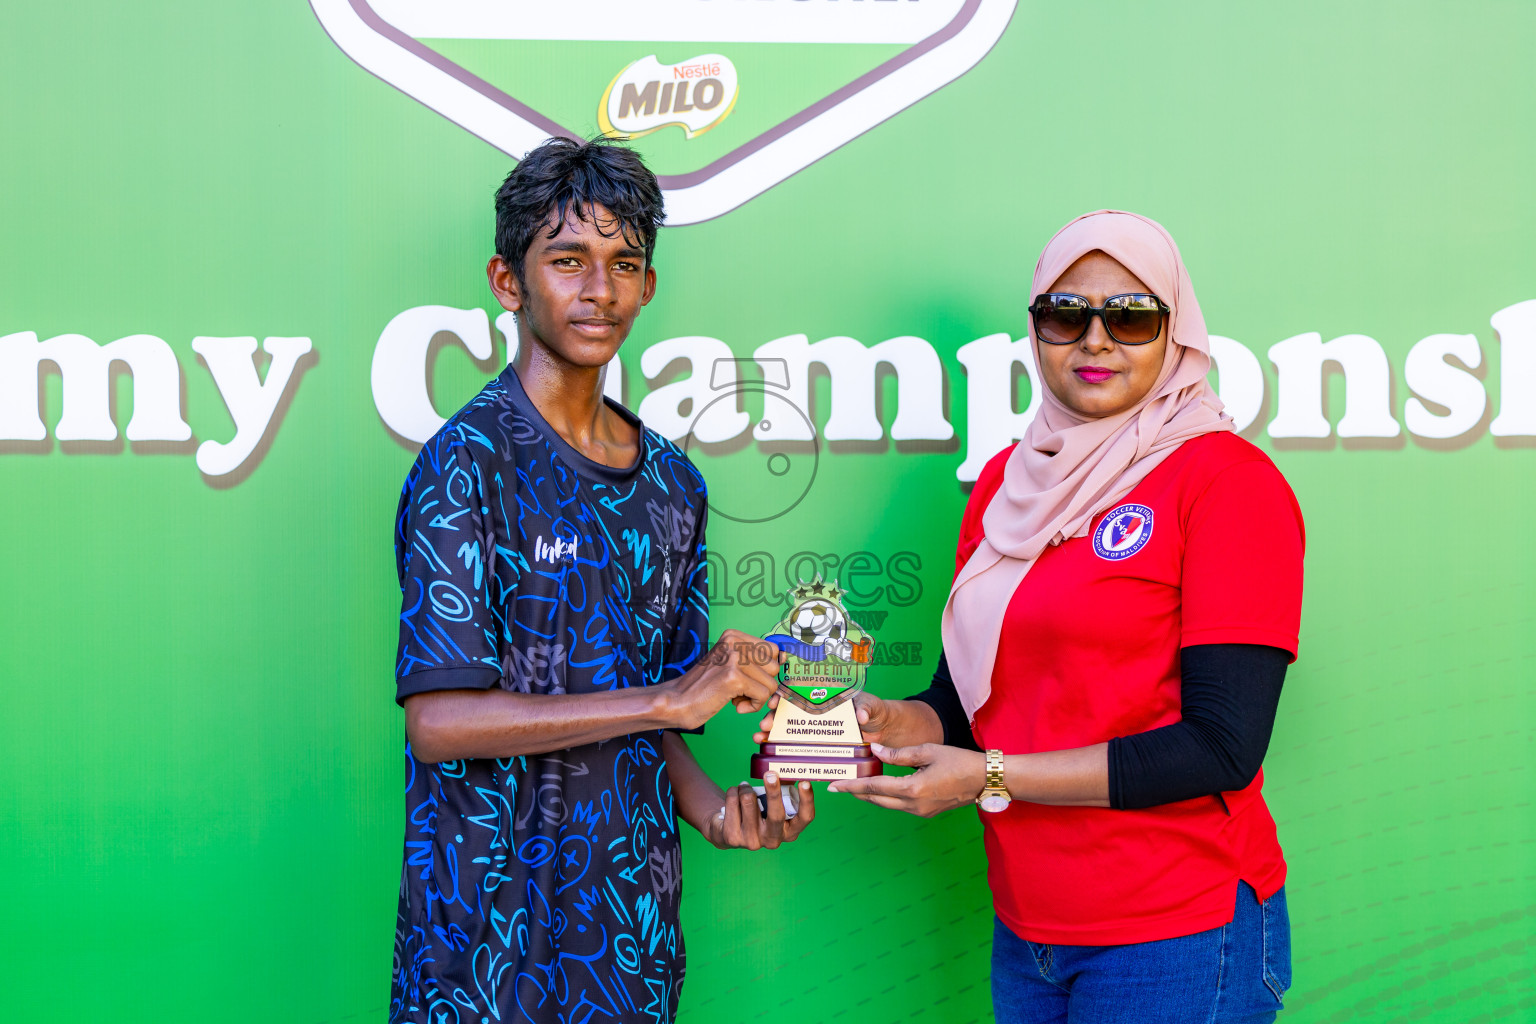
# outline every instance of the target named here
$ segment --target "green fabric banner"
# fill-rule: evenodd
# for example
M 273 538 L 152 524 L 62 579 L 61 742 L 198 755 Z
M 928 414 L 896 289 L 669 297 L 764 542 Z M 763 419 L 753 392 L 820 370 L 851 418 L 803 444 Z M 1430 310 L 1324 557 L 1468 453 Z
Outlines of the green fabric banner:
M 1301 658 L 1288 675 L 1265 777 L 1287 859 L 1296 969 L 1287 1022 L 1536 1020 L 1531 968 L 1536 871 L 1531 749 L 1536 718 L 1536 534 L 1523 529 L 1536 499 L 1536 74 L 1530 58 L 1536 6 L 1507 2 L 1242 5 L 1010 0 L 508 0 L 327 0 L 209 4 L 7 4 L 1 11 L 0 481 L 4 481 L 0 737 L 9 758 L 0 864 L 8 895 L 0 952 L 16 980 L 11 1019 L 337 1023 L 384 1018 L 401 857 L 403 724 L 391 684 L 398 610 L 390 531 L 400 484 L 419 444 L 508 360 L 506 324 L 485 286 L 494 190 L 519 154 L 550 132 L 625 131 L 662 177 L 673 217 L 657 248 L 658 296 L 638 320 L 609 386 L 650 425 L 683 443 L 710 483 L 713 629 L 769 630 L 797 577 L 838 579 L 851 614 L 879 640 L 867 686 L 895 698 L 926 686 L 968 486 L 986 458 L 1020 435 L 1037 399 L 1023 312 L 1035 257 L 1057 226 L 1091 208 L 1125 208 L 1159 219 L 1180 243 L 1214 335 L 1215 382 L 1247 436 L 1270 453 L 1296 490 L 1309 528 Z M 916 820 L 822 793 L 816 826 L 777 854 L 725 854 L 685 836 L 686 1021 L 989 1021 L 990 903 L 974 814 Z M 724 713 L 693 746 L 722 785 L 744 778 L 755 722 Z

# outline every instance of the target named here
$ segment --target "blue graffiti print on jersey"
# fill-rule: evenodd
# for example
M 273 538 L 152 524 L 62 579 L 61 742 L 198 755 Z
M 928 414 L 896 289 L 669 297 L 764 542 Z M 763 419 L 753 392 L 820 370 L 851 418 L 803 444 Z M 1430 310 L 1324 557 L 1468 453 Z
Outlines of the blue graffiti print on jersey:
M 607 467 L 581 456 L 543 421 L 509 367 L 426 444 L 409 473 L 398 507 L 395 544 L 402 599 L 396 680 L 398 700 L 431 690 L 500 688 L 528 694 L 576 694 L 661 683 L 686 671 L 705 652 L 708 624 L 705 549 L 705 487 L 696 469 L 676 447 L 650 430 L 641 430 L 641 458 L 629 469 Z M 398 909 L 390 1021 L 438 1024 L 663 1022 L 674 1018 L 685 965 L 678 916 L 681 891 L 678 823 L 658 730 L 535 756 L 422 763 L 406 750 L 406 816 L 404 862 Z

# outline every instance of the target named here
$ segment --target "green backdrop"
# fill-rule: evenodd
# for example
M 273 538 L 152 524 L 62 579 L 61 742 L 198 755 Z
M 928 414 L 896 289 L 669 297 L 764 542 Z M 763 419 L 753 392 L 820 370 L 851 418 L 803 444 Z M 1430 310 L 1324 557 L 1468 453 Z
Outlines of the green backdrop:
M 1536 71 L 1530 61 L 1536 6 L 1516 0 L 1265 4 L 1022 1 L 999 45 L 970 73 L 720 219 L 663 232 L 659 292 L 623 352 L 631 408 L 649 391 L 638 356 L 655 341 L 693 334 L 723 339 L 739 357 L 782 335 L 925 338 L 942 358 L 953 441 L 827 444 L 810 498 L 771 524 L 713 523 L 715 626 L 763 630 L 779 610 L 742 600 L 740 560 L 755 551 L 814 554 L 916 576 L 872 603 L 884 639 L 921 643 L 921 664 L 880 667 L 871 688 L 900 697 L 925 684 L 966 488 L 954 475 L 966 447 L 966 376 L 955 349 L 996 331 L 1023 335 L 1029 275 L 1041 245 L 1071 215 L 1108 205 L 1156 216 L 1179 239 L 1212 328 L 1256 353 L 1268 378 L 1264 410 L 1248 434 L 1271 453 L 1299 495 L 1310 534 L 1301 657 L 1289 676 L 1265 773 L 1290 870 L 1296 969 L 1287 1022 L 1536 1020 L 1536 846 L 1531 747 L 1536 714 L 1533 437 L 1492 435 L 1488 419 L 1536 393 L 1536 362 L 1507 378 L 1489 315 L 1536 295 Z M 333 1023 L 384 1016 L 402 832 L 402 720 L 390 682 L 398 604 L 391 554 L 391 513 L 413 451 L 382 424 L 368 384 L 374 342 L 392 316 L 427 303 L 495 311 L 482 275 L 491 244 L 490 196 L 511 160 L 355 65 L 302 2 L 93 2 L 0 6 L 0 335 L 159 336 L 176 353 L 193 441 L 228 440 L 235 430 L 193 337 L 304 336 L 314 341 L 257 453 L 236 474 L 203 477 L 187 441 L 0 441 L 0 636 L 2 959 L 13 981 L 10 1019 Z M 990 908 L 974 814 L 922 821 L 827 797 L 812 833 L 778 854 L 724 853 L 685 841 L 686 1021 L 986 1021 Z M 1307 331 L 1376 338 L 1391 365 L 1391 415 L 1403 422 L 1408 349 L 1434 333 L 1476 334 L 1490 410 L 1455 440 L 1269 439 L 1278 378 L 1267 347 Z M 537 45 L 520 57 L 573 130 L 596 128 L 596 98 L 622 62 L 652 51 L 676 61 L 710 48 Z M 742 46 L 738 67 L 790 91 L 802 74 L 861 74 L 861 57 Z M 430 387 L 439 411 L 451 412 L 500 364 L 440 345 Z M 743 777 L 751 723 L 723 714 L 694 748 L 723 784 Z M 717 494 L 761 471 L 751 445 L 701 455 Z M 647 137 L 658 161 L 684 161 L 680 131 Z M 44 422 L 58 421 L 62 378 L 44 365 Z M 119 428 L 132 412 L 132 377 L 110 380 Z M 1344 377 L 1330 368 L 1323 388 L 1332 421 L 1344 410 Z M 880 376 L 882 422 L 896 410 L 896 378 Z M 815 377 L 813 416 L 825 421 L 829 381 Z

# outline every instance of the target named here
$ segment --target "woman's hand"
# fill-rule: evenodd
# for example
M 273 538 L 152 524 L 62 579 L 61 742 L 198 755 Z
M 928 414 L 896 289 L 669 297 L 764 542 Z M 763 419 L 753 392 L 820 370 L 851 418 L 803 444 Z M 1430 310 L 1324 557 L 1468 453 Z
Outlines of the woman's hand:
M 762 816 L 757 795 L 752 785 L 744 784 L 732 787 L 725 792 L 723 805 L 709 821 L 703 833 L 706 839 L 720 849 L 775 849 L 782 843 L 793 842 L 815 818 L 814 796 L 810 782 L 798 783 L 798 809 L 793 818 L 786 818 L 781 785 L 775 773 L 770 772 L 765 775 L 764 784 L 767 806 L 767 817 Z
M 914 747 L 894 748 L 873 744 L 874 753 L 886 764 L 917 768 L 913 774 L 901 777 L 879 776 L 835 781 L 829 785 L 829 792 L 849 793 L 879 806 L 927 817 L 973 803 L 985 784 L 985 756 L 981 753 L 934 743 L 926 743 Z
M 942 728 L 936 715 L 928 705 L 917 701 L 885 700 L 865 691 L 860 691 L 853 696 L 857 721 L 865 741 L 870 743 L 891 742 L 921 742 L 920 738 L 932 735 L 942 738 Z M 760 744 L 766 742 L 774 721 L 774 714 L 781 697 L 776 693 L 768 698 L 769 713 L 760 721 L 760 731 L 754 734 L 753 741 Z

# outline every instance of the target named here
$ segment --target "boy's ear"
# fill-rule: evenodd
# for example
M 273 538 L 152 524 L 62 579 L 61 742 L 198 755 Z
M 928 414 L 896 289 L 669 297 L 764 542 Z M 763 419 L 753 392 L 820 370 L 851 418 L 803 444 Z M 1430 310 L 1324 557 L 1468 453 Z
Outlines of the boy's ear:
M 512 312 L 520 311 L 522 303 L 521 285 L 511 267 L 501 255 L 493 255 L 488 262 L 486 269 L 489 286 L 503 308 Z

